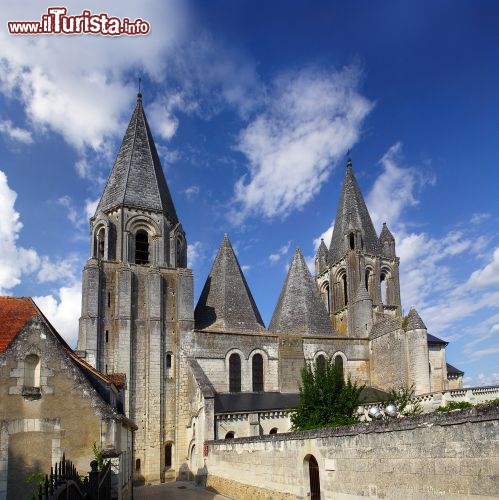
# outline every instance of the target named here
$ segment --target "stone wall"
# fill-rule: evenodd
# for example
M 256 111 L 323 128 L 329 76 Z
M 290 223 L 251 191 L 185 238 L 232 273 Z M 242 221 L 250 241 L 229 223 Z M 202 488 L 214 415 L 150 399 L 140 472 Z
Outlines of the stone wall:
M 235 498 L 307 498 L 310 494 L 309 461 L 312 455 L 318 461 L 321 498 L 359 498 L 367 496 L 376 498 L 419 499 L 435 498 L 458 499 L 472 495 L 478 498 L 499 497 L 499 405 L 489 405 L 446 413 L 436 413 L 401 419 L 368 423 L 338 428 L 260 437 L 208 442 L 205 451 L 205 471 L 208 475 L 207 483 L 222 493 Z

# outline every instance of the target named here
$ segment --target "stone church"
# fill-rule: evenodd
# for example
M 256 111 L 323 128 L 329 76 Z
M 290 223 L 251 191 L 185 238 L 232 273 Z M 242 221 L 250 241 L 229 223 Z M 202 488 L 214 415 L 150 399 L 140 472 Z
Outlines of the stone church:
M 268 328 L 264 324 L 227 235 L 223 239 L 199 299 L 194 308 L 192 271 L 187 268 L 187 239 L 173 203 L 139 93 L 137 103 L 95 213 L 90 222 L 90 257 L 83 270 L 83 295 L 77 354 L 104 374 L 123 374 L 126 380 L 125 415 L 139 427 L 135 433 L 134 468 L 136 480 L 151 482 L 190 477 L 203 468 L 203 442 L 209 440 L 289 431 L 289 408 L 296 404 L 301 370 L 305 363 L 322 357 L 332 358 L 345 375 L 379 391 L 413 384 L 417 395 L 461 386 L 463 373 L 445 362 L 445 342 L 428 334 L 424 323 L 414 308 L 403 317 L 399 281 L 399 265 L 394 238 L 385 224 L 378 237 L 354 175 L 352 163 L 348 160 L 330 247 L 322 241 L 315 260 L 315 278 L 310 272 L 301 253 L 297 248 Z

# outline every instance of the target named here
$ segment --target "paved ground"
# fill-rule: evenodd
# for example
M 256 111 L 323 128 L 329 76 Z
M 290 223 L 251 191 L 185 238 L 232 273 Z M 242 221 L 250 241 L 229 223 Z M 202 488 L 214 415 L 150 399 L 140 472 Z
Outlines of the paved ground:
M 205 488 L 195 486 L 193 482 L 181 481 L 172 482 L 149 486 L 134 487 L 134 500 L 157 500 L 161 499 L 170 500 L 198 500 L 218 499 L 216 500 L 228 499 L 228 497 L 223 496 Z

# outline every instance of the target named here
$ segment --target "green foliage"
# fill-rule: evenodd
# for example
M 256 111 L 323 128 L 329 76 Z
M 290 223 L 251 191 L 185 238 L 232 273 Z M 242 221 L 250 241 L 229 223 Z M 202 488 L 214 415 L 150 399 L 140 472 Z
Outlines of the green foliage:
M 497 398 L 495 399 L 486 401 L 483 403 L 481 404 L 490 405 L 499 405 L 499 398 Z
M 463 409 L 468 408 L 473 406 L 473 404 L 469 402 L 463 401 L 451 401 L 446 404 L 447 405 L 441 406 L 439 406 L 436 410 L 436 411 L 441 412 L 446 412 L 459 409 Z
M 408 325 L 408 320 L 409 320 L 408 316 L 404 316 L 402 319 L 402 328 L 406 333 Z
M 29 500 L 37 500 L 39 491 L 39 486 L 44 484 L 45 478 L 45 474 L 40 472 L 30 472 L 26 477 L 25 481 L 28 483 L 34 483 L 33 489 L 29 496 Z
M 104 467 L 104 458 L 102 452 L 102 450 L 98 447 L 96 443 L 94 442 L 92 447 L 95 459 L 98 463 L 98 471 L 102 471 Z
M 359 396 L 364 387 L 351 382 L 349 378 L 346 384 L 342 375 L 331 359 L 326 362 L 317 362 L 307 365 L 302 371 L 302 378 L 298 406 L 291 416 L 292 429 L 296 431 L 353 424 L 359 421 L 355 415 L 359 402 Z
M 402 387 L 395 389 L 393 388 L 389 390 L 388 396 L 382 403 L 386 406 L 389 404 L 395 404 L 399 415 L 410 416 L 418 415 L 422 414 L 423 410 L 420 402 L 413 399 L 415 395 L 415 388 L 413 384 L 410 388 Z

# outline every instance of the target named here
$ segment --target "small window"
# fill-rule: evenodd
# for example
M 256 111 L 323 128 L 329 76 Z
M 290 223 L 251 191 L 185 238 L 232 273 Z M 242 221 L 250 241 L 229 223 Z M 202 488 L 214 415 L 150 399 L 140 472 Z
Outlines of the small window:
M 100 259 L 104 259 L 105 241 L 105 229 L 101 228 L 98 233 L 97 236 L 97 258 Z
M 137 471 L 141 469 L 141 459 L 139 458 L 137 458 L 135 462 L 135 468 Z
M 108 343 L 109 341 L 109 333 L 107 329 L 105 332 L 105 342 Z
M 172 367 L 172 355 L 168 353 L 166 356 L 166 368 L 169 369 Z
M 264 390 L 263 367 L 263 358 L 261 354 L 255 354 L 252 359 L 252 380 L 253 392 L 261 392 Z
M 334 362 L 338 375 L 339 373 L 341 377 L 344 382 L 344 365 L 342 356 L 338 355 L 335 358 Z
M 233 352 L 229 359 L 229 392 L 241 392 L 241 359 L 239 355 Z
M 320 354 L 316 359 L 316 364 L 317 368 L 321 369 L 325 369 L 326 365 L 326 357 L 322 354 Z
M 135 263 L 143 265 L 149 263 L 149 242 L 148 233 L 144 230 L 140 230 L 136 232 L 135 241 Z
M 344 300 L 344 306 L 347 306 L 348 304 L 348 294 L 347 279 L 346 274 L 343 274 L 342 279 L 343 292 Z
M 365 286 L 367 291 L 369 291 L 370 272 L 370 269 L 366 269 L 365 272 Z
M 349 236 L 349 241 L 350 249 L 355 249 L 355 237 L 354 233 L 350 233 Z
M 271 429 L 269 433 L 271 435 L 276 434 L 278 433 L 278 429 L 274 427 L 274 428 Z
M 31 354 L 26 356 L 24 364 L 24 386 L 33 388 L 34 387 L 40 387 L 40 358 L 35 354 Z
M 225 438 L 227 440 L 234 439 L 235 435 L 233 431 L 230 431 L 226 433 Z

